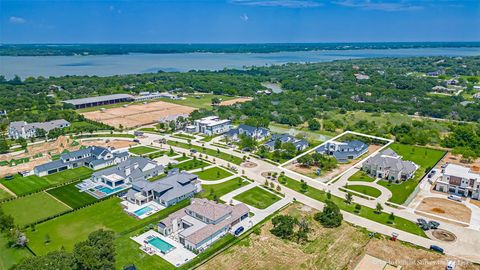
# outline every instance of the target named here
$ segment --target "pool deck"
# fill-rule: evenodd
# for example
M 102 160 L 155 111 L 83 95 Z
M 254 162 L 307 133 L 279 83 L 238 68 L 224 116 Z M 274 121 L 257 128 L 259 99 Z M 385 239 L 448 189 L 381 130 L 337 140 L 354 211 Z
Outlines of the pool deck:
M 159 256 L 167 261 L 173 265 L 177 267 L 191 260 L 197 256 L 197 255 L 183 247 L 183 245 L 178 242 L 174 240 L 164 236 L 154 230 L 150 230 L 142 234 L 131 238 L 131 239 L 140 244 L 140 248 L 143 251 L 142 247 L 146 247 L 153 251 L 151 256 L 155 255 Z M 173 246 L 175 248 L 166 254 L 163 254 L 159 251 L 153 246 L 149 244 L 145 244 L 146 239 L 151 236 L 159 238 Z
M 143 219 L 156 213 L 164 209 L 165 207 L 153 201 L 146 203 L 142 205 L 138 205 L 130 202 L 124 199 L 121 203 L 124 208 L 124 211 L 140 219 Z M 155 210 L 153 210 L 140 216 L 136 216 L 134 212 L 138 210 L 149 206 Z

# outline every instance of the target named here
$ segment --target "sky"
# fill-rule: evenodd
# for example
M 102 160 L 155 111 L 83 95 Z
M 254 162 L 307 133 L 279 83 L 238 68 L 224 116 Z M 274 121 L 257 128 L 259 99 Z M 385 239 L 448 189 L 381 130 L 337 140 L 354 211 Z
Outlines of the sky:
M 91 0 L 0 0 L 0 43 L 273 43 L 296 42 L 367 42 L 422 41 L 480 41 L 480 0 L 401 0 L 397 1 L 385 0 L 227 0 L 168 1 L 126 0 L 121 1 Z

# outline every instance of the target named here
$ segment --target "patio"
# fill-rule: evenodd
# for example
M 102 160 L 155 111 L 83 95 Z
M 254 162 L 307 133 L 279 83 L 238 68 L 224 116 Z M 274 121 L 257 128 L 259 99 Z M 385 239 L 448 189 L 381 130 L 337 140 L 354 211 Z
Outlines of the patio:
M 153 201 L 143 204 L 139 205 L 134 203 L 132 203 L 124 199 L 121 203 L 125 211 L 131 215 L 137 217 L 135 218 L 143 219 L 156 213 L 164 209 L 165 207 Z

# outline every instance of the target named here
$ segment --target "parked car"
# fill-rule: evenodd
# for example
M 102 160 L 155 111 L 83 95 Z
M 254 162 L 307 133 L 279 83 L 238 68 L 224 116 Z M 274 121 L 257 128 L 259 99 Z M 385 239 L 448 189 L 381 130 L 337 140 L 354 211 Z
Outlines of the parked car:
M 138 139 L 134 139 L 133 142 L 140 143 L 140 140 Z
M 197 153 L 198 151 L 194 149 L 190 149 L 190 152 L 193 153 Z
M 448 261 L 447 265 L 445 269 L 448 270 L 454 270 L 456 265 L 455 261 Z
M 449 194 L 448 199 L 460 202 L 462 201 L 462 198 L 460 196 L 454 195 L 450 195 Z
M 431 245 L 430 248 L 432 250 L 440 253 L 444 253 L 444 249 L 440 247 L 435 245 Z
M 242 226 L 241 226 L 235 230 L 234 235 L 237 236 L 243 232 L 244 231 L 244 227 Z
M 423 225 L 427 224 L 427 221 L 425 219 L 419 218 L 417 220 L 417 224 L 419 225 Z
M 439 227 L 440 223 L 435 221 L 429 221 L 428 224 L 430 229 L 437 229 Z

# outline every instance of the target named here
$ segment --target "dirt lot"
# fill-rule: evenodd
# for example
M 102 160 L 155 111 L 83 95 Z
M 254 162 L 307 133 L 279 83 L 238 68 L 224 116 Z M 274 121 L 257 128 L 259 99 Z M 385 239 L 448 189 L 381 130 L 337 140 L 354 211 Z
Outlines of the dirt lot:
M 462 203 L 452 201 L 447 199 L 440 198 L 436 198 L 430 197 L 432 198 L 424 198 L 421 202 L 416 209 L 417 210 L 457 220 L 468 223 L 470 222 L 471 214 L 471 210 Z
M 254 233 L 200 267 L 202 270 L 219 269 L 249 269 L 354 269 L 364 256 L 368 254 L 391 264 L 402 266 L 406 269 L 418 270 L 422 269 L 433 270 L 442 269 L 448 260 L 453 259 L 446 256 L 420 249 L 398 242 L 393 242 L 382 237 L 370 239 L 367 232 L 362 229 L 354 227 L 345 222 L 340 228 L 328 229 L 324 228 L 312 218 L 314 211 L 299 203 L 290 206 L 281 213 L 307 219 L 311 230 L 308 243 L 298 244 L 293 241 L 284 241 L 272 235 L 269 231 L 272 225 L 269 221 L 262 227 L 259 236 Z M 466 262 L 457 261 L 457 270 L 462 269 L 480 269 L 479 265 L 472 265 L 460 266 Z
M 92 139 L 94 140 L 85 140 L 81 142 L 82 145 L 87 146 L 97 146 L 108 147 L 112 147 L 115 149 L 123 148 L 133 146 L 139 144 L 132 141 L 126 140 L 116 139 L 112 139 L 108 141 L 110 142 L 106 142 L 106 140 L 96 139 Z
M 323 182 L 327 182 L 334 178 L 341 173 L 345 171 L 351 167 L 355 165 L 366 157 L 377 150 L 383 146 L 379 145 L 369 145 L 368 152 L 356 159 L 344 164 L 339 162 L 337 168 L 327 172 L 323 172 L 319 178 L 316 174 L 317 166 L 305 167 L 298 165 L 300 164 L 295 164 L 291 163 L 286 166 L 286 168 L 296 172 L 307 176 L 313 178 L 317 178 Z
M 447 163 L 458 164 L 464 166 L 470 167 L 474 172 L 479 173 L 480 173 L 480 158 L 478 158 L 470 163 L 466 163 L 462 162 L 461 157 L 462 156 L 454 155 L 450 152 L 448 152 L 442 160 L 437 164 L 437 168 L 440 168 L 443 164 Z
M 96 121 L 101 122 L 114 127 L 118 127 L 121 125 L 126 128 L 131 128 L 145 125 L 155 123 L 160 119 L 170 116 L 189 114 L 196 108 L 160 101 L 143 104 L 130 105 L 127 107 L 120 107 L 108 109 L 101 111 L 96 111 L 81 113 L 87 118 Z
M 253 100 L 253 98 L 249 97 L 240 97 L 242 98 L 237 98 L 225 101 L 223 101 L 219 104 L 222 106 L 226 106 L 231 105 L 238 103 L 242 103 L 247 102 Z

